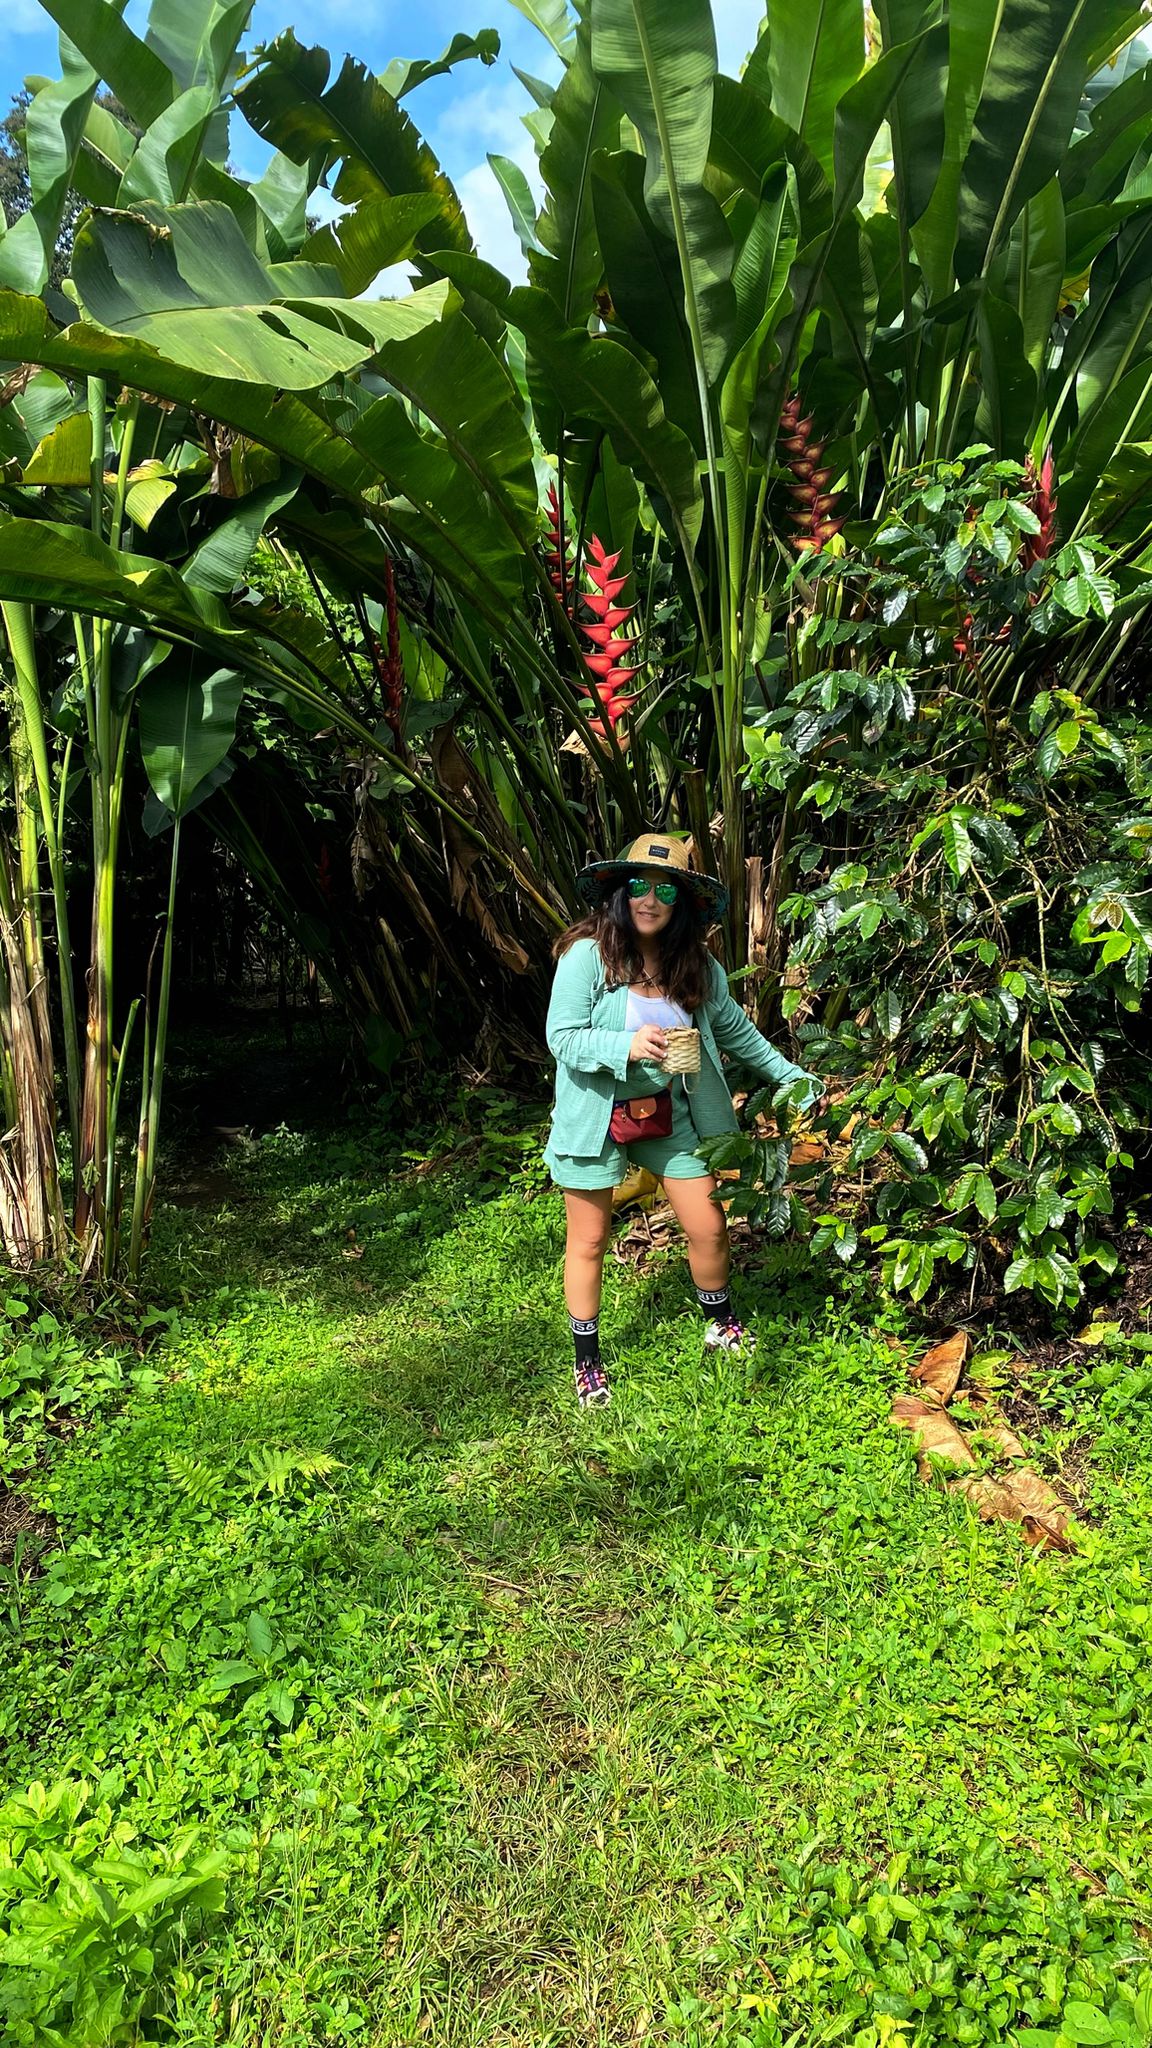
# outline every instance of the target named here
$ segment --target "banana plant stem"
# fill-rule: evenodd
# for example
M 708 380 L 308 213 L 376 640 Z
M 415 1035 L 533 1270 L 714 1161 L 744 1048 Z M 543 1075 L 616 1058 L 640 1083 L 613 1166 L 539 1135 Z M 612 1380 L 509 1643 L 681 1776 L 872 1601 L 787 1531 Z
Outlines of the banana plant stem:
M 80 1137 L 80 1073 L 78 1025 L 75 1000 L 65 872 L 62 851 L 62 837 L 53 798 L 51 774 L 35 647 L 33 610 L 29 604 L 5 601 L 0 606 L 15 677 L 25 740 L 33 770 L 52 889 L 57 945 L 58 978 L 73 1166 L 78 1158 Z M 64 782 L 69 755 L 65 753 Z
M 171 994 L 177 883 L 182 819 L 178 817 L 174 820 L 168 896 L 163 939 L 160 985 L 150 1066 L 146 1066 L 142 1079 L 141 1115 L 138 1138 L 128 1265 L 129 1278 L 138 1278 L 155 1185 L 158 1140 Z

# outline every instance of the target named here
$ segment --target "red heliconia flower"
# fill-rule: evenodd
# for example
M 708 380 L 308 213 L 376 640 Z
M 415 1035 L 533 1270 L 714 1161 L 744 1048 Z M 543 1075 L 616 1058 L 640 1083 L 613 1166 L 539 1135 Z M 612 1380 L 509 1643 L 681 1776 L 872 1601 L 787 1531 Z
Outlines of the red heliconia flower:
M 594 591 L 587 591 L 582 594 L 583 601 L 602 622 L 616 609 L 615 601 L 624 589 L 628 579 L 626 575 L 619 577 L 606 576 Z M 596 565 L 589 565 L 587 573 L 592 576 Z M 626 608 L 628 614 L 635 608 L 630 606 Z
M 595 646 L 606 647 L 615 636 L 620 625 L 626 623 L 631 614 L 632 607 L 612 607 L 596 624 L 581 623 L 580 630 L 585 633 Z
M 976 669 L 979 665 L 973 634 L 974 616 L 970 613 L 965 615 L 953 641 L 954 652 L 969 666 Z
M 629 578 L 613 575 L 620 559 L 620 551 L 609 553 L 597 535 L 590 536 L 585 569 L 590 588 L 581 594 L 583 601 L 594 616 L 594 623 L 580 622 L 580 631 L 586 635 L 594 651 L 584 656 L 585 665 L 593 679 L 591 687 L 603 710 L 604 718 L 588 720 L 591 730 L 604 738 L 607 724 L 615 728 L 638 699 L 629 689 L 637 671 L 626 662 L 638 640 L 619 631 L 631 617 L 636 605 L 616 603 Z
M 613 639 L 606 648 L 594 654 L 585 656 L 585 665 L 592 674 L 607 678 L 620 670 L 624 658 L 637 644 L 634 639 Z
M 1025 468 L 1028 493 L 1025 501 L 1040 522 L 1040 532 L 1024 537 L 1021 552 L 1021 563 L 1026 572 L 1037 562 L 1048 558 L 1056 542 L 1056 513 L 1057 501 L 1054 487 L 1055 477 L 1053 451 L 1049 445 L 1038 471 L 1031 453 L 1026 457 Z
M 555 485 L 550 483 L 548 487 L 548 509 L 549 543 L 546 559 L 550 581 L 565 611 L 571 611 L 571 569 L 569 561 L 567 537 L 563 530 L 559 498 Z
M 815 432 L 812 419 L 803 415 L 799 395 L 793 392 L 785 401 L 781 413 L 778 444 L 783 464 L 791 470 L 794 480 L 789 490 L 794 505 L 789 515 L 797 529 L 790 544 L 797 553 L 819 552 L 833 536 L 842 530 L 845 520 L 835 516 L 842 494 L 829 490 L 834 472 L 821 462 L 826 444 Z

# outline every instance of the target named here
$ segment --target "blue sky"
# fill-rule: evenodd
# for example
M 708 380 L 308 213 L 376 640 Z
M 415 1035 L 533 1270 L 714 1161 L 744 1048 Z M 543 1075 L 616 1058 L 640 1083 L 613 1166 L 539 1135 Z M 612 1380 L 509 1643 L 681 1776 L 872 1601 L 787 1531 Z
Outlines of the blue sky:
M 523 275 L 523 262 L 504 201 L 486 160 L 488 151 L 513 157 L 534 177 L 534 149 L 518 117 L 532 104 L 510 67 L 514 64 L 539 76 L 554 77 L 556 61 L 547 43 L 507 0 L 421 0 L 420 6 L 383 4 L 375 0 L 280 0 L 257 0 L 247 41 L 249 48 L 291 25 L 302 41 L 324 43 L 337 61 L 348 51 L 380 73 L 392 59 L 437 56 L 456 32 L 495 27 L 501 36 L 502 56 L 494 67 L 464 64 L 449 77 L 421 87 L 406 104 L 458 188 L 481 252 L 508 274 Z M 57 30 L 37 0 L 6 0 L 0 11 L 0 107 L 3 111 L 28 74 L 57 76 Z M 734 71 L 754 42 L 765 0 L 713 0 L 722 68 Z M 232 158 L 241 172 L 257 173 L 264 156 L 263 147 L 239 119 L 233 123 Z M 147 10 L 132 0 L 126 16 L 139 31 Z

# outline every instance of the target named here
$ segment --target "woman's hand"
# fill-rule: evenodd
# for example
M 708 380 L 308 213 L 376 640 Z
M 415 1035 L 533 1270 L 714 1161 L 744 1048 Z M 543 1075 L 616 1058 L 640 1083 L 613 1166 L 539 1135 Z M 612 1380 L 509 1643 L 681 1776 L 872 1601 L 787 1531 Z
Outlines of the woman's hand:
M 667 1049 L 667 1038 L 665 1030 L 657 1025 L 649 1024 L 640 1027 L 632 1038 L 629 1050 L 629 1058 L 633 1061 L 648 1061 L 660 1064 L 664 1061 Z

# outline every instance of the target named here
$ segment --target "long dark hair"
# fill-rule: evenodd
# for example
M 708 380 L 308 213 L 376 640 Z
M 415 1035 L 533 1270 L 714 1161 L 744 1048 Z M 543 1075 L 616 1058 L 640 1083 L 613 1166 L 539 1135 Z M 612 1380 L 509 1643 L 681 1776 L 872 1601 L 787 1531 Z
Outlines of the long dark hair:
M 704 1005 L 711 990 L 712 958 L 705 941 L 706 915 L 697 909 L 688 891 L 679 887 L 669 924 L 658 935 L 661 983 L 668 998 L 690 1013 Z M 626 879 L 607 891 L 597 906 L 558 937 L 552 950 L 557 960 L 578 940 L 590 937 L 599 947 L 609 987 L 626 986 L 643 978 L 645 967 L 631 913 L 628 883 Z

